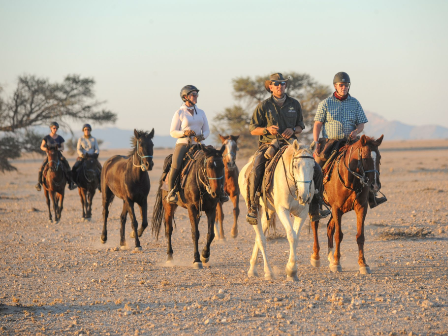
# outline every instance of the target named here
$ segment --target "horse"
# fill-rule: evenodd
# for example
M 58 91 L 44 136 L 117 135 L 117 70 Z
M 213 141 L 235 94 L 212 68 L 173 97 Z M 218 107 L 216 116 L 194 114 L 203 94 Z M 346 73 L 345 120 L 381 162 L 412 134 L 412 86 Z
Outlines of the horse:
M 96 172 L 97 168 L 96 161 L 95 163 L 96 157 L 95 153 L 92 155 L 86 154 L 86 157 L 83 161 L 81 165 L 78 169 L 76 173 L 77 176 L 75 177 L 82 206 L 82 219 L 87 220 L 91 219 L 92 215 L 92 201 L 99 183 L 98 177 Z
M 103 213 L 103 219 L 104 223 L 101 238 L 103 245 L 107 240 L 107 220 L 109 213 L 109 207 L 115 196 L 123 200 L 123 208 L 120 217 L 121 221 L 120 238 L 120 249 L 126 249 L 125 230 L 125 226 L 128 212 L 130 217 L 132 226 L 131 238 L 135 238 L 135 250 L 139 252 L 142 248 L 139 239 L 148 225 L 147 216 L 147 199 L 150 189 L 150 182 L 147 170 L 153 169 L 153 149 L 154 145 L 152 139 L 154 136 L 154 128 L 150 133 L 134 130 L 134 136 L 131 141 L 133 147 L 127 157 L 117 155 L 108 159 L 103 166 L 101 177 L 101 182 Z M 138 226 L 135 215 L 134 208 L 134 203 L 138 204 L 140 208 L 142 220 L 141 228 L 137 232 Z
M 266 196 L 260 199 L 261 222 L 259 217 L 256 225 L 253 226 L 256 236 L 252 256 L 250 260 L 250 268 L 248 272 L 249 277 L 258 276 L 256 266 L 258 252 L 259 248 L 263 254 L 264 264 L 265 279 L 272 279 L 272 270 L 268 260 L 266 249 L 266 239 L 265 234 L 269 225 L 267 215 L 271 218 L 275 212 L 285 228 L 290 247 L 290 252 L 288 262 L 286 268 L 287 280 L 298 281 L 296 252 L 301 228 L 308 214 L 309 206 L 315 193 L 315 188 L 313 179 L 314 169 L 314 159 L 310 149 L 294 140 L 286 149 L 282 154 L 273 174 L 273 181 L 266 192 Z M 242 195 L 247 204 L 249 198 L 247 184 L 252 159 L 244 166 L 239 175 L 239 183 Z M 290 213 L 294 218 L 292 223 Z
M 55 216 L 55 223 L 58 223 L 60 220 L 63 207 L 64 196 L 65 190 L 65 186 L 67 182 L 65 174 L 63 169 L 63 165 L 60 160 L 59 155 L 59 150 L 57 145 L 47 145 L 48 167 L 44 179 L 43 187 L 49 214 L 49 222 L 52 223 L 52 216 L 50 208 L 50 198 L 52 199 Z
M 353 210 L 356 212 L 357 222 L 357 230 L 356 239 L 358 246 L 358 258 L 359 270 L 361 274 L 369 274 L 371 271 L 365 259 L 364 252 L 365 235 L 364 234 L 364 223 L 368 208 L 368 201 L 370 189 L 376 192 L 380 191 L 381 187 L 380 178 L 380 163 L 381 157 L 378 148 L 381 144 L 383 139 L 383 135 L 377 139 L 370 138 L 363 135 L 356 143 L 346 145 L 335 160 L 329 176 L 329 181 L 324 184 L 324 196 L 325 200 L 331 207 L 332 215 L 327 225 L 328 249 L 328 259 L 330 263 L 329 267 L 332 272 L 338 272 L 342 271 L 342 267 L 340 263 L 340 245 L 343 239 L 342 226 L 342 215 Z M 314 240 L 313 253 L 311 257 L 311 264 L 316 267 L 320 266 L 320 259 L 319 254 L 320 248 L 317 234 L 319 222 L 312 222 Z M 334 237 L 336 241 L 336 248 L 334 251 L 333 242 Z
M 162 190 L 163 180 L 163 174 L 160 182 L 153 211 L 152 226 L 152 232 L 158 238 L 162 222 L 164 219 L 165 227 L 165 235 L 167 242 L 167 264 L 173 263 L 173 253 L 171 237 L 173 230 L 173 220 L 176 209 L 180 206 L 188 210 L 191 226 L 191 230 L 194 247 L 194 254 L 193 269 L 202 269 L 202 262 L 207 263 L 210 257 L 210 246 L 214 238 L 214 227 L 216 208 L 219 201 L 219 196 L 222 191 L 224 175 L 224 165 L 222 156 L 225 146 L 218 150 L 200 145 L 202 149 L 201 152 L 196 154 L 193 159 L 192 165 L 186 179 L 184 188 L 180 188 L 178 200 L 177 204 L 170 204 L 166 198 L 168 191 Z M 207 216 L 208 230 L 206 244 L 200 256 L 198 249 L 198 243 L 200 235 L 198 227 L 201 213 L 203 210 Z
M 239 136 L 235 136 L 231 135 L 227 136 L 223 136 L 219 135 L 223 145 L 225 145 L 225 150 L 223 154 L 223 159 L 225 170 L 224 190 L 229 196 L 233 204 L 233 226 L 231 230 L 231 234 L 232 238 L 236 238 L 238 234 L 237 220 L 240 213 L 239 204 L 239 196 L 240 192 L 238 182 L 239 170 L 235 163 L 236 157 L 236 151 L 238 150 L 237 143 Z M 217 222 L 215 224 L 215 235 L 217 235 L 219 239 L 225 239 L 223 227 L 224 215 L 221 202 L 219 202 L 216 211 Z M 219 223 L 219 229 L 218 226 L 218 221 Z

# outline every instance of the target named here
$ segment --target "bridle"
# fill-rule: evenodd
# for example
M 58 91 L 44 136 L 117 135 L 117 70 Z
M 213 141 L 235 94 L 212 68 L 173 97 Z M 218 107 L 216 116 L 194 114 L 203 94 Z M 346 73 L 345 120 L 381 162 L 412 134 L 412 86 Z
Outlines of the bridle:
M 305 203 L 310 203 L 312 198 L 311 195 L 315 195 L 313 194 L 311 189 L 313 180 L 306 180 L 302 181 L 300 180 L 296 180 L 294 173 L 294 161 L 298 160 L 299 159 L 312 159 L 314 162 L 314 157 L 309 155 L 297 155 L 299 156 L 294 156 L 291 161 L 290 174 L 294 182 L 295 194 L 295 198 L 294 196 L 291 192 L 291 190 L 288 183 L 288 188 L 290 195 L 295 199 L 293 200 L 299 201 L 297 183 L 309 184 L 309 192 L 308 197 Z M 285 170 L 285 177 L 286 175 L 286 168 Z
M 140 165 L 136 165 L 134 161 L 135 154 L 134 156 L 133 154 L 133 166 L 135 167 L 139 167 L 144 173 L 147 170 L 145 165 L 144 164 L 143 159 L 149 157 L 149 158 L 153 158 L 153 156 L 147 155 L 140 155 L 139 150 L 139 143 L 137 138 L 136 140 L 137 146 L 136 150 L 136 154 L 140 157 Z
M 236 144 L 236 142 L 234 140 L 228 139 L 224 141 L 224 145 L 226 146 L 227 152 L 224 156 L 224 157 L 229 156 L 229 161 L 235 161 L 236 157 L 236 153 L 231 150 L 231 148 L 229 149 L 231 146 L 230 142 L 235 142 L 235 146 Z M 236 166 L 235 164 L 235 166 L 231 168 L 227 168 L 230 170 L 235 168 Z
M 207 192 L 207 193 L 211 194 L 212 193 L 211 189 L 210 180 L 220 180 L 224 178 L 224 175 L 223 175 L 219 177 L 211 177 L 207 175 L 206 166 L 208 157 L 205 157 L 203 163 L 203 164 L 197 172 L 197 179 L 205 188 Z M 205 180 L 205 181 L 202 180 L 200 176 L 201 174 L 200 175 L 201 171 L 203 176 L 204 174 Z M 214 158 L 212 155 L 213 162 L 215 162 Z
M 95 173 L 95 170 L 93 169 L 86 169 L 85 164 L 86 166 L 86 160 L 85 162 L 84 160 L 82 169 L 83 171 L 84 177 L 88 183 L 90 183 L 94 181 L 95 177 L 95 174 L 94 176 L 91 180 L 87 177 L 86 172 L 91 172 Z
M 362 154 L 361 147 L 358 147 L 357 169 L 360 173 L 360 174 L 354 171 L 352 171 L 346 161 L 347 160 L 344 160 L 344 164 L 346 168 L 349 172 L 350 173 L 357 178 L 358 178 L 363 187 L 369 186 L 369 182 L 370 182 L 369 178 L 367 176 L 368 173 L 371 173 L 378 174 L 378 181 L 379 179 L 380 172 L 374 168 L 369 170 L 364 170 L 363 163 L 365 159 L 363 158 Z M 351 146 L 350 153 L 348 158 L 348 162 L 350 163 L 353 149 Z

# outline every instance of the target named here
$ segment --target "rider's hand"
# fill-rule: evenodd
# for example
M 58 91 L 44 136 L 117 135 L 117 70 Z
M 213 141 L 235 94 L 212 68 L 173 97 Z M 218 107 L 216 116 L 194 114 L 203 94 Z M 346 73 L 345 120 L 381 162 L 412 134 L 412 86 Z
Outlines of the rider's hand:
M 320 154 L 320 143 L 316 141 L 315 144 L 314 154 L 317 156 L 321 155 Z
M 351 139 L 355 139 L 358 134 L 358 132 L 356 128 L 355 130 L 354 130 L 350 133 L 350 137 Z
M 269 132 L 270 134 L 275 135 L 279 132 L 278 131 L 279 127 L 274 125 L 271 126 L 266 128 Z
M 187 137 L 194 136 L 197 134 L 192 130 L 185 130 L 184 132 L 184 136 Z
M 294 133 L 293 129 L 289 128 L 286 128 L 282 134 L 282 135 L 285 139 L 289 139 Z
M 206 139 L 204 137 L 201 133 L 201 135 L 196 136 L 195 135 L 194 140 L 199 143 L 200 142 Z

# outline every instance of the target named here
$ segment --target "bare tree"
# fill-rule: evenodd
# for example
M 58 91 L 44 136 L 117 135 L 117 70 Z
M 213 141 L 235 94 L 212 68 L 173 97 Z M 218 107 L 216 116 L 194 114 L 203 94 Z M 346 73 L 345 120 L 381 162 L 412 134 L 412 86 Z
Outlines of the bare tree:
M 73 133 L 69 121 L 91 121 L 101 124 L 116 121 L 116 114 L 100 107 L 105 103 L 96 100 L 93 89 L 95 82 L 92 78 L 83 78 L 78 75 L 69 75 L 60 83 L 52 83 L 47 79 L 39 78 L 35 76 L 19 76 L 17 87 L 10 98 L 4 99 L 0 95 L 0 130 L 1 134 L 0 151 L 3 154 L 0 161 L 0 172 L 15 170 L 8 160 L 19 157 L 15 151 L 34 151 L 35 146 L 27 141 L 35 141 L 38 135 L 29 130 L 30 127 L 48 124 L 49 121 L 56 121 L 64 128 Z

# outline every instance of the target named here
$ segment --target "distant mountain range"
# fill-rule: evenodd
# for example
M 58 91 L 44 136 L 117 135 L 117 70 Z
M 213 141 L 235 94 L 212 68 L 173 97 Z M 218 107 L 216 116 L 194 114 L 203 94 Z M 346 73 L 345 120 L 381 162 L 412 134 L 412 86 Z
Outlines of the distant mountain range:
M 399 140 L 448 139 L 448 128 L 436 125 L 430 125 L 414 126 L 405 124 L 398 121 L 389 121 L 377 114 L 370 112 L 365 112 L 369 121 L 365 126 L 364 134 L 377 137 L 384 133 L 385 140 Z M 96 138 L 104 141 L 100 148 L 107 149 L 121 149 L 130 148 L 130 140 L 133 135 L 133 130 L 122 129 L 115 127 L 106 127 L 108 128 L 94 129 L 93 134 Z M 153 140 L 155 148 L 173 148 L 177 140 L 168 135 L 157 135 L 157 130 Z M 44 127 L 38 127 L 34 130 L 43 134 L 48 134 L 48 128 Z M 60 131 L 59 133 L 67 140 L 71 138 L 71 134 Z M 80 131 L 74 133 L 76 139 L 82 136 L 82 132 Z M 211 135 L 205 142 L 207 145 L 212 143 Z
M 365 126 L 364 134 L 371 136 L 377 137 L 384 134 L 384 140 L 418 140 L 441 139 L 448 139 L 448 128 L 436 125 L 430 125 L 414 126 L 405 124 L 398 121 L 389 121 L 377 114 L 370 112 L 366 112 L 366 115 L 369 121 Z

